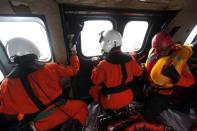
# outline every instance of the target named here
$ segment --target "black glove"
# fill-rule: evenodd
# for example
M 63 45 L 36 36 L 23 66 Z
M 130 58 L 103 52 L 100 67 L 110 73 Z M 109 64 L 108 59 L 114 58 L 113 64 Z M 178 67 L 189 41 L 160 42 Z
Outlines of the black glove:
M 171 78 L 173 82 L 174 83 L 175 83 L 179 80 L 180 76 L 179 74 L 173 65 L 166 65 L 168 66 L 164 66 L 162 70 L 162 74 L 166 76 Z
M 85 23 L 80 22 L 82 23 L 77 24 L 74 28 L 74 32 L 75 30 L 74 35 L 74 36 L 72 40 L 72 43 L 75 44 L 76 44 L 82 30 L 83 30 L 84 24 Z

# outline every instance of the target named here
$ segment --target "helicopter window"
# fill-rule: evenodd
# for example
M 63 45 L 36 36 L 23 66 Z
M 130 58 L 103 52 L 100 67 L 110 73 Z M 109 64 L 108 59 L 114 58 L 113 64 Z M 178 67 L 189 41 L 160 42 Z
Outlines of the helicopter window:
M 121 48 L 123 52 L 126 52 L 137 51 L 141 49 L 145 36 L 146 32 L 148 28 L 148 22 L 146 21 L 131 21 L 127 23 L 124 29 L 123 36 L 123 43 L 122 48 Z
M 185 42 L 185 44 L 191 43 L 195 40 L 193 39 L 196 39 L 197 31 L 197 25 L 196 25 L 191 32 L 187 38 Z
M 99 42 L 99 33 L 100 33 L 105 30 L 108 30 L 113 29 L 113 25 L 111 21 L 105 20 L 89 20 L 84 22 L 84 27 L 81 33 L 81 47 L 83 55 L 90 57 L 91 56 L 96 56 L 101 55 L 101 46 Z
M 0 83 L 4 78 L 4 76 L 1 70 L 0 71 Z
M 0 19 L 0 38 L 4 46 L 6 46 L 7 41 L 15 37 L 22 37 L 28 39 L 34 43 L 39 49 L 41 53 L 41 55 L 39 59 L 41 61 L 49 61 L 51 58 L 51 52 L 48 39 L 45 25 L 43 21 L 43 20 L 38 17 L 18 17 L 8 16 L 10 17 L 1 16 Z

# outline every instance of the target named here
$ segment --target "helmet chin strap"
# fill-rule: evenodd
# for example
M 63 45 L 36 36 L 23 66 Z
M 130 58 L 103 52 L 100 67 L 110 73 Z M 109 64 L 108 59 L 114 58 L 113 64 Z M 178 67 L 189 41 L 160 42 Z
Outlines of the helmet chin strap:
M 113 47 L 118 47 L 117 44 L 117 43 L 118 42 L 114 41 L 115 46 Z
M 105 59 L 108 55 L 109 53 L 104 52 L 103 48 L 101 51 L 102 54 L 101 59 Z

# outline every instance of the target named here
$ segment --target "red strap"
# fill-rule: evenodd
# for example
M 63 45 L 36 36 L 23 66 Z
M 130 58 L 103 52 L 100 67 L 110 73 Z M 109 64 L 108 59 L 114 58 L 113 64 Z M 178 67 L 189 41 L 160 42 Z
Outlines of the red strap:
M 148 129 L 152 131 L 156 131 L 154 130 L 159 131 L 164 131 L 165 129 L 164 125 L 153 124 L 145 122 L 138 122 L 140 123 L 135 123 L 131 125 L 131 126 L 126 129 L 126 131 L 136 131 L 138 129 Z

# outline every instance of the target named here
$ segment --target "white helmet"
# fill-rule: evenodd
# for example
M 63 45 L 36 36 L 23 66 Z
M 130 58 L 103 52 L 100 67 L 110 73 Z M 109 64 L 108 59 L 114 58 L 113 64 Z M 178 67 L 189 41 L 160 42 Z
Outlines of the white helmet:
M 13 38 L 7 41 L 6 47 L 6 51 L 8 55 L 8 56 L 13 63 L 12 58 L 12 57 L 17 56 L 23 56 L 29 54 L 33 54 L 37 56 L 38 59 L 40 56 L 40 52 L 33 42 L 31 42 L 31 41 L 24 38 L 18 37 L 14 37 L 16 38 Z
M 99 42 L 101 43 L 103 51 L 106 53 L 109 53 L 110 52 L 112 48 L 121 46 L 122 44 L 122 37 L 120 33 L 118 31 L 114 30 L 110 30 L 108 31 L 104 31 L 100 33 L 100 38 Z

